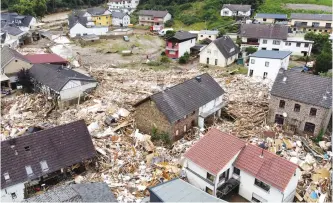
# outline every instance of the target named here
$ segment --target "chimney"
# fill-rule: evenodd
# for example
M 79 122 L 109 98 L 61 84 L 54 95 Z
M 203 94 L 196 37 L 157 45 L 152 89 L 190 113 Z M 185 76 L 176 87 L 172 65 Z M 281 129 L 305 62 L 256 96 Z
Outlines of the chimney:
M 261 155 L 258 157 L 263 158 L 264 157 L 263 154 L 264 149 L 262 149 Z
M 201 78 L 202 77 L 198 76 L 194 78 L 200 83 L 201 82 Z

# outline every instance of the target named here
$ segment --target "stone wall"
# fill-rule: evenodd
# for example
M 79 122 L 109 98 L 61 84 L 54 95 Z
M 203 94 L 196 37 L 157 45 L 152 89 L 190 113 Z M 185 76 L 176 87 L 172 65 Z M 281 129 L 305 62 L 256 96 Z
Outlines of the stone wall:
M 198 110 L 194 111 L 196 112 L 193 112 L 184 119 L 184 118 L 180 120 L 175 122 L 173 126 L 173 130 L 174 140 L 177 140 L 183 137 L 185 132 L 190 130 L 193 126 L 197 126 L 198 118 Z M 186 124 L 186 131 L 184 131 L 184 127 Z M 178 129 L 178 135 L 177 137 L 176 132 Z
M 284 124 L 288 125 L 292 125 L 296 126 L 298 132 L 303 132 L 304 130 L 305 123 L 308 122 L 315 124 L 315 128 L 314 135 L 318 135 L 321 129 L 326 131 L 331 115 L 331 109 L 326 109 L 322 107 L 307 104 L 298 102 L 291 100 L 278 97 L 271 95 L 270 102 L 269 106 L 270 108 L 268 116 L 268 122 L 273 123 L 275 122 L 275 115 L 278 114 L 282 115 L 283 113 L 287 113 L 287 117 L 284 120 Z M 316 108 L 317 110 L 316 116 L 310 116 L 310 108 Z M 280 99 L 285 101 L 285 108 L 279 108 Z M 295 112 L 294 109 L 295 104 L 299 104 L 301 106 L 299 112 Z

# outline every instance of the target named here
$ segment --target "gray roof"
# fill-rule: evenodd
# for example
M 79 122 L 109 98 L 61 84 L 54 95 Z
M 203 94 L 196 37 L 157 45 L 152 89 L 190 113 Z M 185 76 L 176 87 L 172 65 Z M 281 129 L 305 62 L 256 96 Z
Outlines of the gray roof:
M 146 101 L 149 98 L 155 102 L 157 107 L 167 118 L 170 123 L 172 123 L 180 119 L 189 114 L 195 110 L 197 110 L 202 106 L 224 94 L 225 91 L 221 88 L 219 84 L 207 73 L 197 76 L 201 78 L 200 82 L 195 78 L 193 78 L 184 82 L 164 90 L 149 97 L 142 101 Z M 141 101 L 134 106 L 140 105 L 143 102 Z
M 232 11 L 240 11 L 245 12 L 251 10 L 251 5 L 234 4 L 233 4 L 224 4 L 222 8 L 223 10 L 223 8 L 227 8 Z
M 26 199 L 25 202 L 117 202 L 117 201 L 110 189 L 106 183 L 101 183 L 97 182 L 95 183 L 73 184 L 60 186 L 47 191 L 45 193 Z
M 71 69 L 66 68 L 61 65 L 43 64 L 35 64 L 31 67 L 30 72 L 33 78 L 38 82 L 58 92 L 66 85 L 68 81 L 73 80 L 96 82 L 96 80 L 90 77 L 78 72 Z
M 158 17 L 156 18 L 161 18 L 165 17 L 168 13 L 168 11 L 164 11 L 152 10 L 140 10 L 138 13 L 138 15 L 149 16 Z
M 293 19 L 308 20 L 317 20 L 332 21 L 332 14 L 311 14 L 295 13 L 291 13 L 291 17 L 289 18 Z
M 220 32 L 219 31 L 215 30 L 202 30 L 198 33 L 201 34 L 212 35 L 216 35 Z
M 74 10 L 73 9 L 72 14 L 79 17 L 84 17 L 82 16 L 86 14 L 86 11 L 82 10 Z
M 69 14 L 68 20 L 69 24 L 69 28 L 72 28 L 74 26 L 78 23 L 82 24 L 85 28 L 87 25 L 87 21 L 88 23 L 87 17 L 80 16 L 79 14 L 71 14 L 70 16 Z
M 19 15 L 16 13 L 9 13 L 5 12 L 7 13 L 1 13 L 1 21 L 6 22 L 8 24 L 14 24 L 18 26 L 20 26 L 29 27 L 30 23 L 33 18 L 33 16 L 25 15 Z M 14 19 L 19 19 L 22 21 L 19 24 L 14 21 Z
M 112 12 L 112 17 L 114 18 L 118 18 L 122 19 L 123 17 L 127 15 L 126 13 L 118 12 Z
M 94 7 L 92 8 L 88 8 L 87 11 L 89 14 L 94 15 L 103 15 L 104 13 L 107 9 L 100 7 Z
M 15 59 L 19 59 L 30 63 L 24 56 L 15 50 L 10 48 L 6 46 L 4 46 L 1 50 L 1 69 L 3 70 L 7 64 L 11 62 L 11 61 Z
M 179 41 L 183 41 L 191 39 L 196 38 L 196 35 L 186 31 L 177 31 L 174 36 L 168 39 L 169 40 L 175 39 Z
M 250 55 L 250 57 L 264 58 L 279 59 L 283 59 L 292 54 L 292 52 L 290 51 L 282 51 L 266 50 L 258 50 L 258 51 Z
M 254 38 L 258 38 L 277 39 L 283 39 L 281 40 L 287 39 L 288 35 L 288 27 L 283 25 L 277 25 L 255 24 L 242 24 L 240 30 L 240 35 L 241 37 Z
M 156 186 L 149 188 L 149 192 L 152 193 L 159 198 L 161 202 L 227 202 L 223 200 L 209 194 L 205 192 L 185 181 L 177 178 L 163 183 L 159 184 Z M 152 199 L 151 199 L 151 201 L 157 201 Z
M 224 36 L 222 37 L 217 39 L 212 42 L 213 43 L 214 43 L 219 50 L 223 55 L 226 58 L 228 58 L 235 55 L 236 53 L 237 55 L 240 51 L 239 47 L 235 44 L 229 36 Z
M 291 69 L 283 72 L 282 69 L 279 73 L 276 78 L 271 91 L 271 94 L 275 96 L 284 98 L 296 101 L 303 103 L 309 104 L 326 108 L 330 108 L 332 105 L 332 79 L 306 73 L 300 72 L 296 70 Z M 284 78 L 286 78 L 284 82 Z
M 8 24 L 4 26 L 0 29 L 3 31 L 5 31 L 10 35 L 15 36 L 19 35 L 23 33 L 23 31 L 14 25 L 10 25 L 10 27 Z
M 257 13 L 255 17 L 256 18 L 260 18 L 275 19 L 287 19 L 287 14 L 280 14 L 264 13 Z

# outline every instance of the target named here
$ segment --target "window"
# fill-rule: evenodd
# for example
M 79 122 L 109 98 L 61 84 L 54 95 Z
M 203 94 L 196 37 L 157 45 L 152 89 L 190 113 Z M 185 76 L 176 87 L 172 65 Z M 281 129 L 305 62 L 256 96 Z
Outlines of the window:
M 314 29 L 314 32 L 318 31 L 316 30 L 318 29 Z
M 11 195 L 12 199 L 16 199 L 17 197 L 16 193 L 11 193 Z
M 284 100 L 280 100 L 279 107 L 280 108 L 284 108 L 285 106 L 285 101 Z
M 250 70 L 249 76 L 252 77 L 253 75 L 253 70 Z
M 179 134 L 179 130 L 176 130 L 176 136 L 180 135 Z
M 207 53 L 210 54 L 211 52 L 211 50 L 209 49 L 207 49 Z
M 252 197 L 252 201 L 255 202 L 259 202 L 260 203 L 260 200 L 259 200 L 254 197 Z
M 211 38 L 210 34 L 209 37 L 210 38 Z
M 184 132 L 188 131 L 187 130 L 187 125 L 184 125 Z
M 42 171 L 48 171 L 49 169 L 46 161 L 41 161 L 40 163 Z
M 9 181 L 10 179 L 9 173 L 7 172 L 3 174 L 4 176 L 5 181 Z
M 18 60 L 15 60 L 15 62 L 18 62 Z
M 322 30 L 319 30 L 319 32 L 322 32 Z
M 311 31 L 313 29 L 308 29 L 308 31 Z
M 268 20 L 265 18 L 263 18 L 264 23 L 266 21 Z
M 269 67 L 269 62 L 265 62 L 265 67 Z
M 219 64 L 218 63 L 218 59 L 215 59 L 215 65 Z
M 191 38 L 191 42 L 192 44 L 192 40 Z
M 286 42 L 285 45 L 287 46 L 291 46 L 291 42 Z
M 206 192 L 211 195 L 213 195 L 213 190 L 207 187 L 206 188 Z
M 309 47 L 309 43 L 305 43 L 304 46 L 305 47 Z
M 34 175 L 32 169 L 30 165 L 25 167 L 27 175 L 29 176 L 33 176 Z
M 317 110 L 316 108 L 311 108 L 310 111 L 310 116 L 316 116 Z
M 240 169 L 239 169 L 235 167 L 234 168 L 233 173 L 237 175 L 240 175 Z
M 255 64 L 255 60 L 253 59 L 251 59 L 251 64 Z
M 304 130 L 305 132 L 314 133 L 315 129 L 315 124 L 308 122 L 306 122 L 304 128 Z
M 273 40 L 273 44 L 276 45 L 280 45 L 280 41 L 276 40 Z
M 260 48 L 263 50 L 264 50 L 268 49 L 265 47 Z
M 263 40 L 263 44 L 267 44 L 267 40 Z
M 197 111 L 193 111 L 191 115 L 194 115 L 196 112 Z
M 264 72 L 263 77 L 263 79 L 266 79 L 268 74 L 267 72 Z
M 207 172 L 207 179 L 213 182 L 214 182 L 215 178 L 213 175 Z
M 219 177 L 219 182 L 221 182 L 224 178 L 225 180 L 226 173 L 224 171 Z
M 294 107 L 294 112 L 300 112 L 300 110 L 301 106 L 299 104 L 295 104 Z
M 264 190 L 268 192 L 269 192 L 270 188 L 270 186 L 263 182 L 257 179 L 255 179 L 255 183 L 254 184 Z
M 327 30 L 324 30 L 324 32 L 327 32 Z
M 296 44 L 296 47 L 300 47 L 301 45 L 300 41 L 299 43 L 298 41 Z
M 29 146 L 25 146 L 27 147 L 24 147 L 25 151 L 30 151 L 30 147 Z
M 206 63 L 209 64 L 209 58 L 207 58 Z

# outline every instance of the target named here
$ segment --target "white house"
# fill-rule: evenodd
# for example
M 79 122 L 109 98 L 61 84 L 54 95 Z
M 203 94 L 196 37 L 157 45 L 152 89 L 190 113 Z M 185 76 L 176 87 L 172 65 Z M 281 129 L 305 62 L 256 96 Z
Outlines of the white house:
M 201 30 L 198 34 L 198 41 L 201 41 L 205 39 L 209 39 L 213 41 L 214 40 L 216 39 L 219 33 L 219 31 L 215 30 Z
M 291 19 L 290 25 L 293 32 L 295 33 L 299 32 L 304 33 L 308 32 L 323 33 L 331 33 L 332 31 L 332 14 L 319 14 L 299 13 L 291 13 L 290 19 Z
M 221 16 L 232 16 L 245 17 L 249 17 L 251 14 L 251 5 L 235 4 L 224 4 L 221 10 Z
M 289 202 L 293 200 L 298 182 L 301 173 L 297 165 L 293 163 L 252 144 L 248 144 L 244 141 L 232 135 L 227 134 L 213 128 L 207 132 L 205 136 L 201 139 L 184 154 L 185 158 L 184 169 L 189 182 L 200 189 L 225 200 L 231 192 L 235 192 L 249 201 L 264 202 Z
M 75 15 L 70 15 L 68 19 L 68 23 L 70 31 L 70 37 L 72 38 L 81 36 L 85 35 L 89 35 L 93 34 L 98 35 L 105 35 L 109 30 L 108 26 L 95 26 L 93 22 L 88 20 L 89 17 L 79 16 Z
M 196 35 L 190 33 L 186 31 L 177 31 L 174 36 L 166 40 L 166 48 L 165 52 L 168 57 L 173 58 L 178 58 L 182 56 L 187 52 L 190 54 L 190 49 L 195 46 L 196 39 Z
M 37 21 L 35 17 L 26 15 L 20 15 L 16 13 L 11 13 L 3 12 L 5 13 L 1 13 L 1 22 L 5 24 L 10 25 L 11 24 L 16 26 L 20 29 L 25 32 L 29 31 L 30 29 L 35 27 L 36 24 L 37 26 Z
M 255 17 L 254 18 L 258 23 L 269 24 L 288 24 L 288 19 L 287 14 L 281 14 L 263 13 L 257 13 Z
M 279 72 L 280 69 L 288 70 L 289 60 L 291 53 L 290 51 L 279 51 L 259 50 L 249 56 L 248 75 L 250 77 L 257 77 L 274 81 Z
M 130 16 L 128 14 L 120 12 L 113 12 L 112 15 L 112 25 L 115 26 L 123 26 L 127 27 L 130 23 Z
M 8 46 L 10 48 L 17 48 L 19 45 L 19 40 L 17 38 L 13 38 L 6 32 L 8 31 L 3 31 L 0 33 L 1 37 L 1 47 Z
M 135 11 L 135 10 L 139 3 L 139 0 L 109 0 L 109 2 L 107 4 L 109 8 L 110 11 L 115 12 L 113 11 L 126 13 L 130 14 Z
M 203 49 L 200 53 L 200 58 L 199 62 L 202 64 L 215 65 L 213 66 L 225 67 L 229 65 L 235 61 L 238 57 L 238 55 L 240 51 L 239 47 L 235 44 L 229 36 L 224 36 L 222 37 L 217 39 L 213 41 Z
M 141 10 L 138 12 L 139 20 L 139 25 L 145 26 L 151 26 L 151 28 L 149 28 L 153 31 L 159 31 L 163 29 L 165 27 L 164 24 L 166 21 L 171 20 L 172 16 L 171 15 L 168 11 L 148 10 Z

